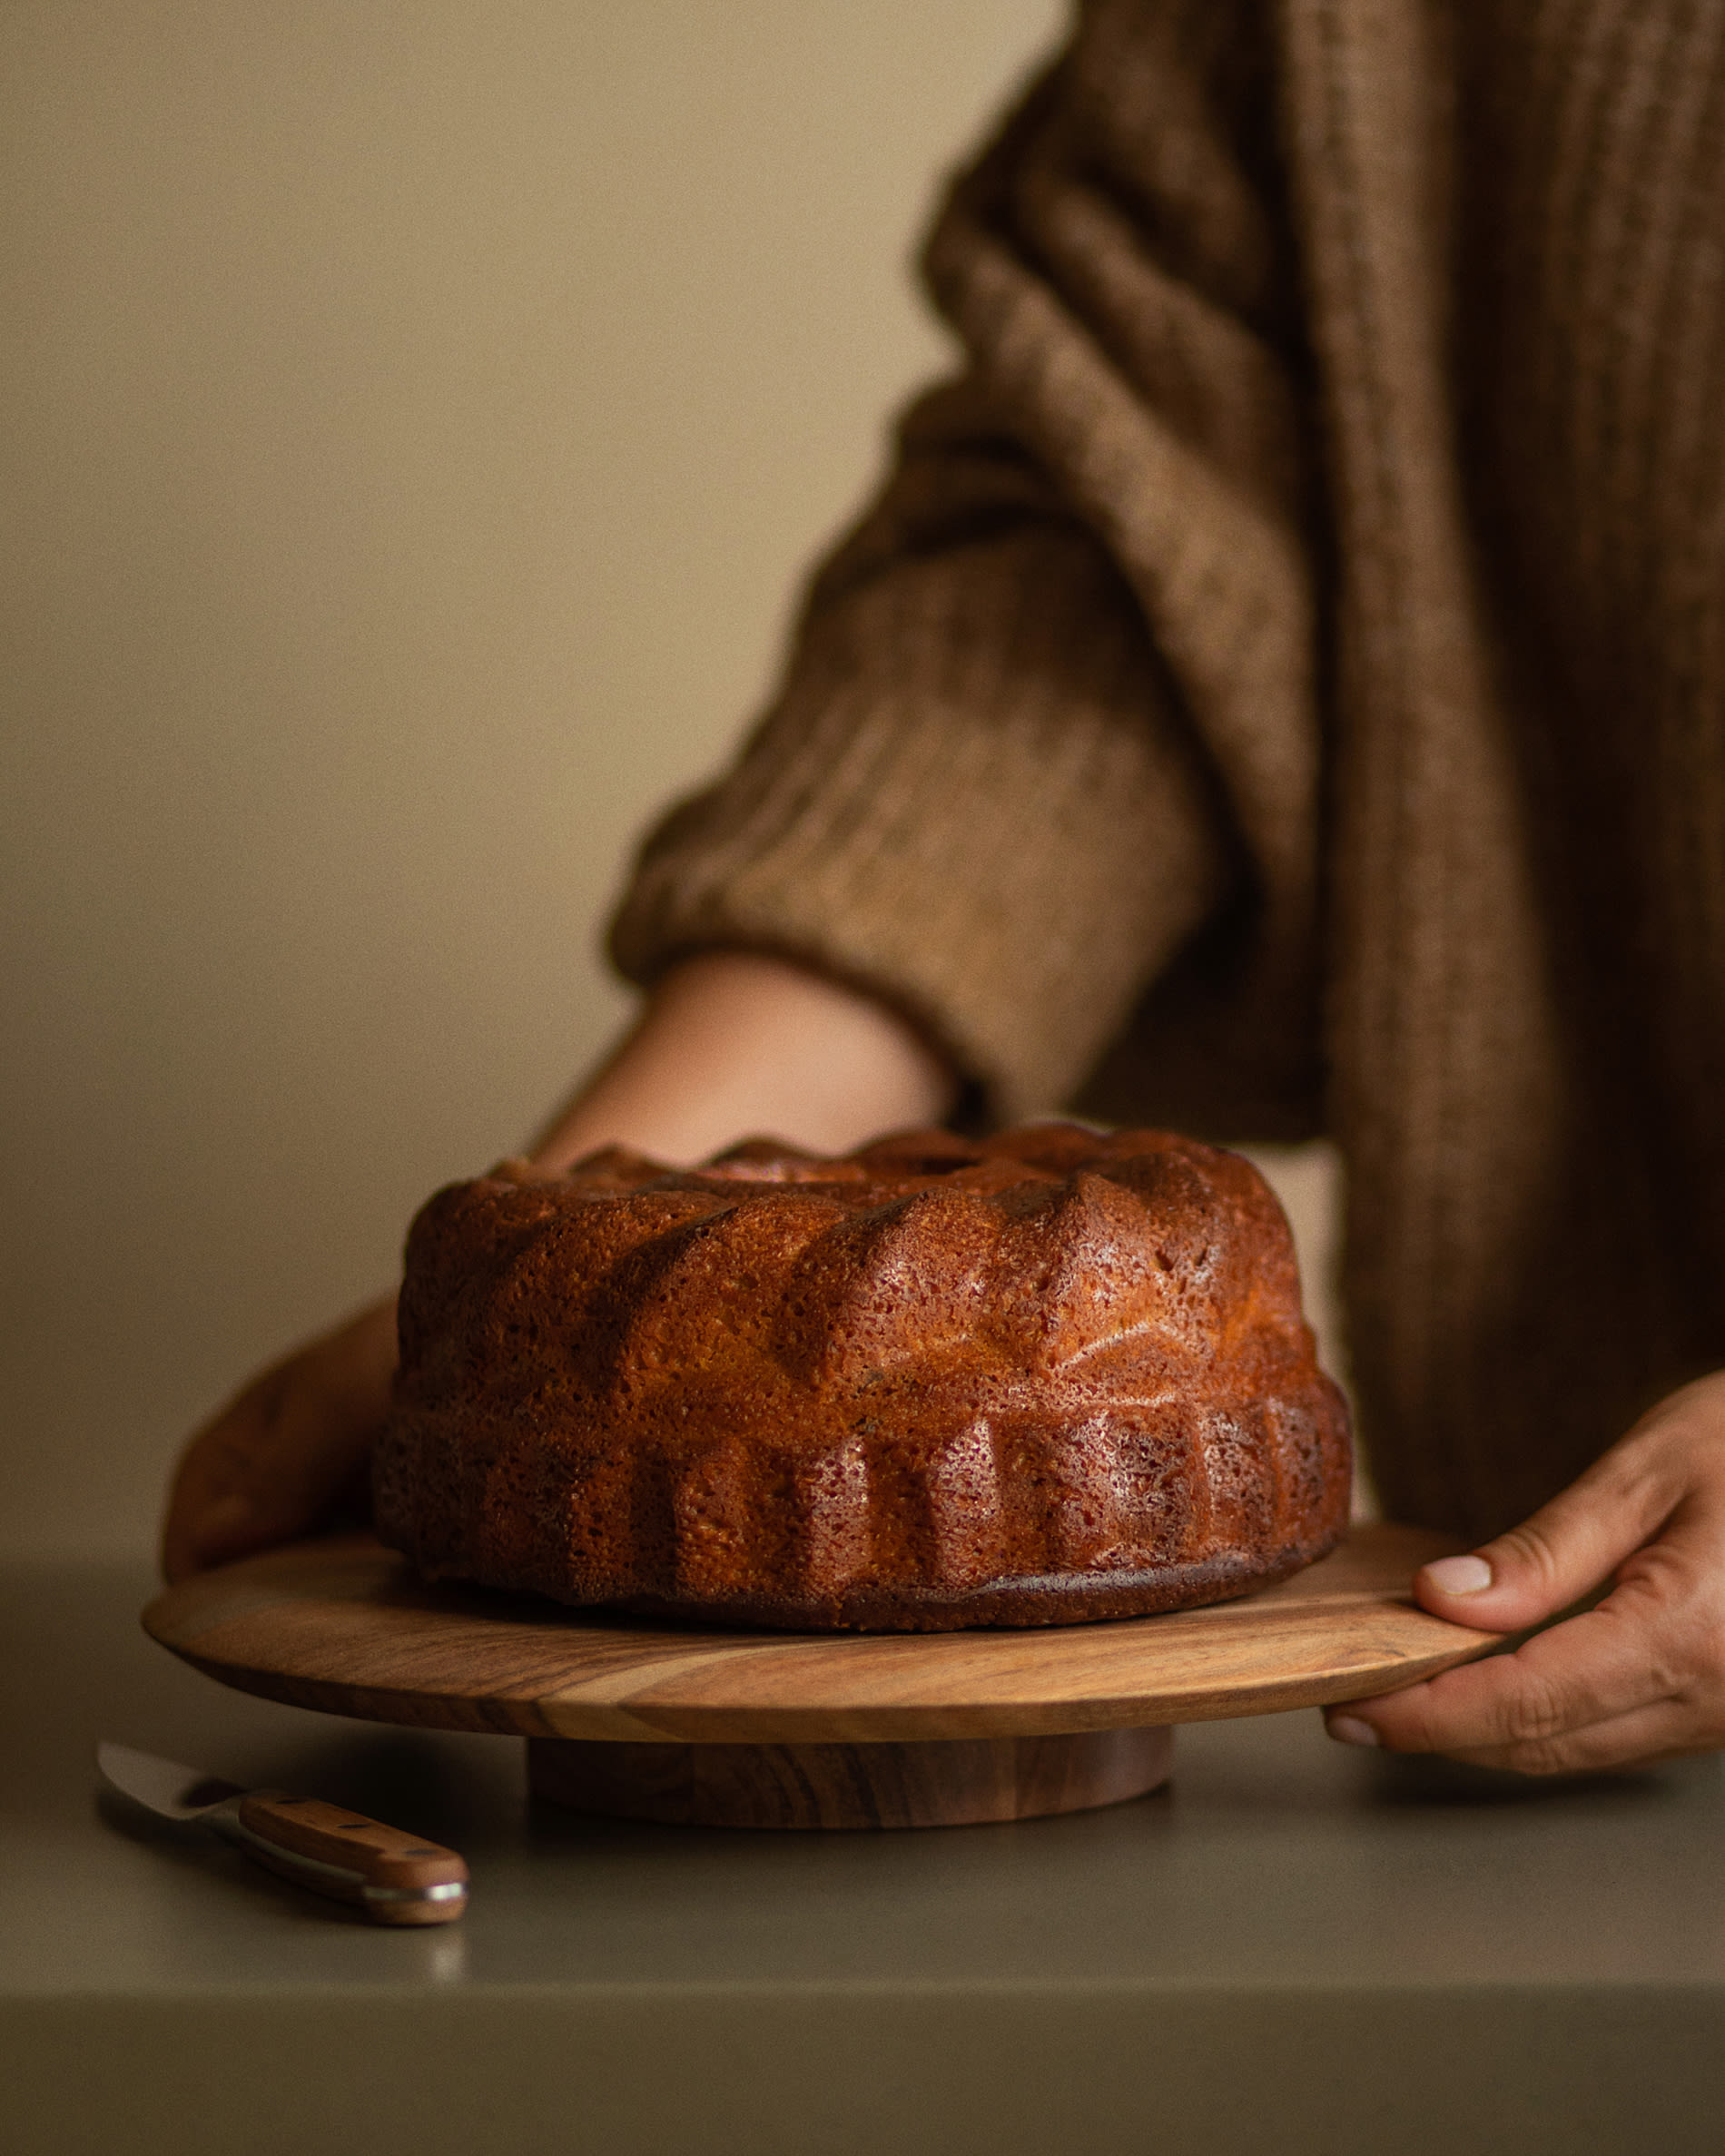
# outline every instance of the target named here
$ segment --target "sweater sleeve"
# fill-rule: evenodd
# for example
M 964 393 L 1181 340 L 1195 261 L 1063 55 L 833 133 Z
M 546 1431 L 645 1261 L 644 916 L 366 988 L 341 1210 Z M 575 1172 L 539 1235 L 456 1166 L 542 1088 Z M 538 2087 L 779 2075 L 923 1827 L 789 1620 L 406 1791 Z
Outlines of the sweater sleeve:
M 912 409 L 882 495 L 813 581 L 780 692 L 734 768 L 649 836 L 611 933 L 616 962 L 640 983 L 703 948 L 751 948 L 791 956 L 880 996 L 930 1035 L 1002 1118 L 1056 1107 L 1073 1091 L 1182 948 L 1223 910 L 1250 914 L 1251 969 L 1289 980 L 1310 974 L 1316 769 L 1296 342 L 1270 140 L 1271 60 L 1255 0 L 1103 0 L 1081 12 L 1075 39 L 952 191 L 926 251 L 928 283 L 966 350 L 965 372 Z

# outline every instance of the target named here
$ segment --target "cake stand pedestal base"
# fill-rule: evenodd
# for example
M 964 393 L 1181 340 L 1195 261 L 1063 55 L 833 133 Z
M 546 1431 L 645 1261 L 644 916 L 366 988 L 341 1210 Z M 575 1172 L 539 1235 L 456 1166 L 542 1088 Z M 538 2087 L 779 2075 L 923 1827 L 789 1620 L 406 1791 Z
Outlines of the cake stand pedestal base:
M 534 1796 L 582 1811 L 670 1824 L 761 1829 L 884 1829 L 1000 1822 L 1099 1807 L 1132 1799 L 1161 1786 L 1170 1771 L 1174 1731 L 1157 1727 L 1055 1736 L 902 1742 L 694 1745 L 528 1738 L 528 1780 Z

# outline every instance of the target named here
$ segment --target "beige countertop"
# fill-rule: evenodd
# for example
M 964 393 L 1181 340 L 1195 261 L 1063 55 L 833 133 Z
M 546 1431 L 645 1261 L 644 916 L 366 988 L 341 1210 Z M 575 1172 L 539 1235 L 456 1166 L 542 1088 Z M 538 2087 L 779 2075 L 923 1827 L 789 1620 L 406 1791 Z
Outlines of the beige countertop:
M 1181 1729 L 1169 1790 L 1109 1811 L 1007 1826 L 888 1835 L 751 1835 L 620 1825 L 526 1805 L 518 1742 L 350 1723 L 225 1692 L 149 1645 L 134 1621 L 151 1583 L 142 1571 L 61 1566 L 5 1573 L 0 2043 L 0 2150 L 25 2156 L 305 2156 L 305 2151 L 591 2151 L 596 2155 L 1014 2156 L 1017 2151 L 1378 2152 L 1715 2151 L 1725 2141 L 1725 1776 L 1718 1757 L 1583 1787 L 1525 1787 L 1333 1747 L 1312 1713 Z M 98 1793 L 89 1752 L 101 1736 L 341 1801 L 461 1848 L 474 1874 L 469 1916 L 444 1931 L 386 1934 L 280 1885 L 205 1836 L 158 1829 Z

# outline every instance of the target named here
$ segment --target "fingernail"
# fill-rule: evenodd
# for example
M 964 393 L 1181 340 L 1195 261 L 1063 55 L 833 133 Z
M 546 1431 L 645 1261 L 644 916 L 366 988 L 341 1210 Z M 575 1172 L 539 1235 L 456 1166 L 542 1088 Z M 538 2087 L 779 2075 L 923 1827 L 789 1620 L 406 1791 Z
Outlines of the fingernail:
M 1382 1740 L 1374 1727 L 1359 1718 L 1345 1715 L 1336 1715 L 1326 1718 L 1327 1734 L 1333 1738 L 1345 1744 L 1377 1747 Z
M 1493 1569 L 1486 1560 L 1477 1555 L 1468 1554 L 1434 1560 L 1422 1568 L 1427 1580 L 1441 1591 L 1454 1595 L 1470 1595 L 1491 1588 L 1493 1579 Z

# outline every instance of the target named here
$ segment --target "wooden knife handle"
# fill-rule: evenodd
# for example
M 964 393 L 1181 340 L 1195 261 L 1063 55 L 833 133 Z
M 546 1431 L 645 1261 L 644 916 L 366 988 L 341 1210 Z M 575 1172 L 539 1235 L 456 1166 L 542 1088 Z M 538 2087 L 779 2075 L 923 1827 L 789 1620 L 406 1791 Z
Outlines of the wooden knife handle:
M 461 1916 L 467 1905 L 468 1875 L 464 1860 L 453 1851 L 324 1801 L 261 1789 L 240 1798 L 230 1816 L 229 1836 L 248 1856 L 299 1885 L 360 1906 L 372 1921 L 394 1926 L 443 1924 Z

